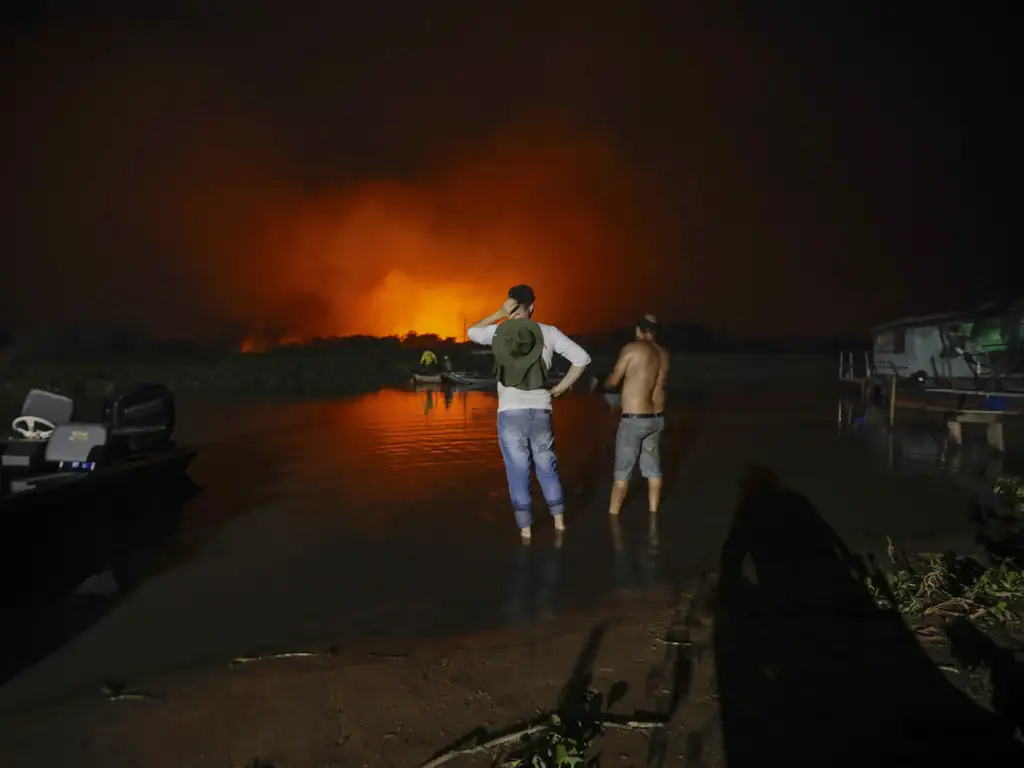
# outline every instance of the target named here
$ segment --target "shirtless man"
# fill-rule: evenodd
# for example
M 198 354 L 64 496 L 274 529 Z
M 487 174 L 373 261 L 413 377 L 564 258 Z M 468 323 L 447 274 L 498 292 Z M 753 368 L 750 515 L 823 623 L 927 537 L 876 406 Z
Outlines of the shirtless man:
M 668 353 L 654 341 L 659 325 L 654 315 L 645 315 L 637 324 L 635 331 L 636 340 L 623 346 L 612 374 L 606 380 L 606 388 L 613 389 L 621 385 L 621 401 L 622 413 L 616 437 L 613 483 L 608 514 L 618 515 L 626 497 L 629 479 L 638 460 L 641 473 L 648 481 L 649 511 L 653 517 L 659 509 L 662 484 L 659 444 L 664 427 L 665 386 L 669 363 Z

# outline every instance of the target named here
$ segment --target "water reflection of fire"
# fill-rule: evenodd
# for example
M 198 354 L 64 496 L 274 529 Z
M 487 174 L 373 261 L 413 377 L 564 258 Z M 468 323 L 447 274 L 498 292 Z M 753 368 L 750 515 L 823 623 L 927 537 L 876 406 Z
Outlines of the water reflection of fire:
M 287 336 L 283 337 L 273 337 L 266 334 L 251 333 L 242 340 L 239 346 L 239 352 L 245 354 L 258 354 L 263 353 L 273 348 L 278 347 L 304 343 L 304 340 L 296 337 Z

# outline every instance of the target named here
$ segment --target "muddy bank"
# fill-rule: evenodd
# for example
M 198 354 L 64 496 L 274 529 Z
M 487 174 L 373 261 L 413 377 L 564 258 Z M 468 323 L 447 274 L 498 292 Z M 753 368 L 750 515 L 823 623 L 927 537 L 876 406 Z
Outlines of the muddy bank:
M 592 614 L 488 636 L 484 635 L 417 648 L 385 647 L 354 649 L 322 659 L 268 660 L 230 668 L 229 663 L 161 679 L 131 681 L 130 688 L 161 698 L 108 701 L 102 692 L 5 718 L 0 730 L 0 764 L 24 766 L 74 765 L 79 766 L 244 766 L 260 758 L 275 766 L 412 766 L 422 763 L 442 747 L 479 728 L 490 730 L 514 725 L 556 705 L 561 691 L 593 629 L 605 626 L 593 668 L 595 686 L 607 689 L 618 680 L 630 681 L 630 690 L 617 709 L 623 712 L 646 704 L 645 679 L 665 654 L 665 646 L 658 642 L 668 616 L 666 595 L 661 593 Z M 623 734 L 616 750 L 643 758 L 644 738 Z
M 23 766 L 166 766 L 355 767 L 418 766 L 448 751 L 464 749 L 548 718 L 544 714 L 569 707 L 580 690 L 593 689 L 602 695 L 603 717 L 612 722 L 665 723 L 657 728 L 610 730 L 594 744 L 609 765 L 746 766 L 774 759 L 790 765 L 1005 765 L 1024 756 L 1024 747 L 1011 736 L 1012 727 L 992 713 L 992 693 L 958 670 L 934 635 L 918 636 L 895 614 L 873 610 L 850 580 L 830 571 L 842 562 L 817 552 L 800 562 L 803 584 L 775 585 L 771 574 L 781 563 L 758 552 L 746 567 L 757 569 L 761 581 L 739 585 L 731 551 L 726 551 L 721 573 L 681 587 L 622 594 L 599 610 L 516 629 L 425 645 L 352 648 L 315 657 L 221 664 L 161 678 L 119 682 L 110 689 L 6 717 L 0 729 L 0 764 Z M 492 764 L 488 754 L 467 754 L 446 763 L 457 768 Z
M 336 649 L 307 645 L 301 658 L 238 658 L 166 676 L 110 681 L 99 691 L 9 714 L 0 728 L 0 763 L 21 766 L 414 766 L 528 726 L 550 722 L 550 712 L 570 712 L 585 690 L 600 693 L 602 710 L 595 716 L 617 726 L 593 744 L 612 765 L 759 766 L 772 759 L 791 765 L 889 766 L 1006 765 L 1023 760 L 1024 647 L 998 647 L 966 619 L 911 621 L 893 610 L 881 610 L 868 586 L 866 565 L 803 494 L 782 485 L 773 470 L 756 466 L 747 472 L 712 572 L 662 588 L 619 589 L 596 609 L 537 621 L 516 628 L 431 643 L 398 641 Z M 481 767 L 492 763 L 489 754 L 465 754 L 446 764 Z M 1001 638 L 1008 645 L 1021 639 L 1010 631 Z

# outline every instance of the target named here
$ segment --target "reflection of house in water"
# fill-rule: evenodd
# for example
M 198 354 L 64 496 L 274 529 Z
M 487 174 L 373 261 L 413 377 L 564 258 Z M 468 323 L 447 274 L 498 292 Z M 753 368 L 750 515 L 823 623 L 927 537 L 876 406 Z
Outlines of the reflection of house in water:
M 867 408 L 860 417 L 854 404 L 848 402 L 840 405 L 841 427 L 856 435 L 869 450 L 875 464 L 888 473 L 900 476 L 929 475 L 945 475 L 980 499 L 990 497 L 997 481 L 1007 469 L 1005 453 L 991 449 L 986 441 L 969 439 L 959 444 L 950 438 L 943 425 L 902 423 L 898 422 L 889 427 L 887 414 L 879 408 Z

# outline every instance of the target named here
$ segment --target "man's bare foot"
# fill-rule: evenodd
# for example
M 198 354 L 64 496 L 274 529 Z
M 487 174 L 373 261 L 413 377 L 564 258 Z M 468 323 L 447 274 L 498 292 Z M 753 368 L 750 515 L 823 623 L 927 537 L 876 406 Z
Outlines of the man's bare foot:
M 521 539 L 523 543 L 529 543 L 531 539 L 531 527 L 527 526 L 520 529 Z
M 560 529 L 556 528 L 555 534 L 554 545 L 556 549 L 560 549 L 563 543 L 564 532 L 564 528 Z
M 554 526 L 556 531 L 564 531 L 565 529 L 564 516 L 560 514 L 553 517 L 554 521 Z

